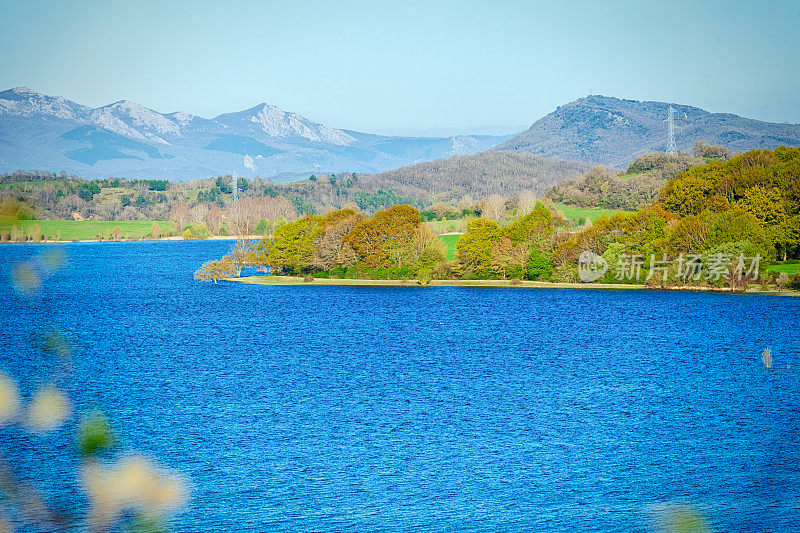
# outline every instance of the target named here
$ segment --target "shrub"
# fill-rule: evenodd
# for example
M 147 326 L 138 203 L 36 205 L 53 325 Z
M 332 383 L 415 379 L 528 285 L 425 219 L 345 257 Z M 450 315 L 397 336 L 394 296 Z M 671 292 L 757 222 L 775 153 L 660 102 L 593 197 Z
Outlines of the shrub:
M 431 268 L 420 268 L 417 274 L 417 279 L 421 285 L 427 285 L 431 281 L 433 273 Z

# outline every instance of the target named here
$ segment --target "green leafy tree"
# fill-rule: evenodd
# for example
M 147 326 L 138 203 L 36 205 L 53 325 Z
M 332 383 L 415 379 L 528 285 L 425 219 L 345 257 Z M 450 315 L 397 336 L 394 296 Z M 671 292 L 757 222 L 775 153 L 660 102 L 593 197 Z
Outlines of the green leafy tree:
M 466 269 L 485 274 L 492 272 L 492 247 L 503 235 L 503 229 L 495 221 L 482 217 L 467 221 L 467 232 L 461 236 L 456 245 L 459 261 Z
M 294 222 L 290 222 L 282 225 L 276 229 L 271 237 L 265 237 L 254 246 L 252 262 L 259 264 L 279 266 L 290 272 L 300 272 L 312 265 L 316 245 L 323 233 L 323 218 L 317 215 L 307 215 Z
M 537 280 L 542 281 L 551 279 L 554 266 L 552 259 L 547 255 L 536 249 L 531 250 L 531 251 L 526 264 L 526 277 L 531 280 Z

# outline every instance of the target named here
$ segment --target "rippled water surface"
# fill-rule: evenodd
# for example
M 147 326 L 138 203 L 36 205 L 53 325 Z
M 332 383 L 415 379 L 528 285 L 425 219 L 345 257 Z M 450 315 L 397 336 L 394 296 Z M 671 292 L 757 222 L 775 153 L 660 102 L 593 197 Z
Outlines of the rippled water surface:
M 40 245 L 4 245 L 1 249 L 0 366 L 21 380 L 25 392 L 43 380 L 50 368 L 32 346 L 33 331 L 55 324 L 73 334 L 79 347 L 73 395 L 82 407 L 100 406 L 108 413 L 126 448 L 152 452 L 160 462 L 189 474 L 193 484 L 192 502 L 176 522 L 176 530 L 299 531 L 380 530 L 645 531 L 654 510 L 666 504 L 692 505 L 719 531 L 784 531 L 800 529 L 800 299 L 774 296 L 635 291 L 549 290 L 451 288 L 277 287 L 224 283 L 217 286 L 195 282 L 191 276 L 204 260 L 224 254 L 228 242 L 76 243 L 64 246 L 69 266 L 46 283 L 40 299 L 22 300 L 8 288 L 9 265 L 43 251 Z M 0 427 L 0 441 L 7 457 L 36 480 L 44 477 L 53 496 L 77 490 L 73 481 L 59 478 L 75 459 L 67 429 L 48 438 L 26 438 Z M 772 348 L 775 367 L 766 373 L 759 355 L 766 345 Z

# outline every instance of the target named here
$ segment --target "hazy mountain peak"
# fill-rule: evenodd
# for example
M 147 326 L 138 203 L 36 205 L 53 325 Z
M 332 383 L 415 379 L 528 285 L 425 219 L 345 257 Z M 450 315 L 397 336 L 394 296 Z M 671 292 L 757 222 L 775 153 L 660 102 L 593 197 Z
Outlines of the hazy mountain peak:
M 41 94 L 28 87 L 16 87 L 5 92 L 10 92 L 15 94 L 24 95 L 31 95 L 31 96 Z
M 0 93 L 0 115 L 9 115 L 25 117 L 36 116 L 48 116 L 66 120 L 81 121 L 91 109 L 61 97 L 55 97 L 42 94 L 26 87 L 17 87 Z
M 238 134 L 255 133 L 263 135 L 269 138 L 281 139 L 302 138 L 310 141 L 338 145 L 347 145 L 357 142 L 355 138 L 344 132 L 312 121 L 299 114 L 284 111 L 277 107 L 266 103 L 261 103 L 256 106 L 240 112 L 220 115 L 215 120 Z
M 160 143 L 169 144 L 161 136 L 178 135 L 180 130 L 177 124 L 164 115 L 129 100 L 120 100 L 120 101 L 92 110 L 91 119 L 93 123 L 113 132 L 140 140 L 150 140 Z
M 258 159 L 258 173 L 262 175 L 301 174 L 309 172 L 375 172 L 459 153 L 474 153 L 488 148 L 507 137 L 480 136 L 438 137 L 390 137 L 337 129 L 310 120 L 299 114 L 285 111 L 264 102 L 246 110 L 207 119 L 179 111 L 163 114 L 126 99 L 93 109 L 59 97 L 47 96 L 28 88 L 18 87 L 0 92 L 0 172 L 43 168 L 65 170 L 87 177 L 176 178 L 182 179 L 208 177 L 217 173 L 256 172 L 243 166 L 243 156 L 248 155 Z

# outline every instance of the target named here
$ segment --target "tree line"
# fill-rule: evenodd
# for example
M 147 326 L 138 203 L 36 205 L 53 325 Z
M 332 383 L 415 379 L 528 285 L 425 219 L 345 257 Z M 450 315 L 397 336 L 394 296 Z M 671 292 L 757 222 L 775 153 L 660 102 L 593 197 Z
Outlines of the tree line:
M 727 159 L 719 157 L 681 172 L 668 180 L 648 206 L 637 211 L 602 217 L 580 229 L 570 225 L 548 200 L 539 200 L 531 193 L 481 202 L 479 209 L 466 217 L 466 231 L 457 241 L 455 258 L 448 260 L 445 247 L 413 205 L 396 205 L 367 217 L 355 205 L 320 215 L 308 215 L 287 223 L 248 248 L 239 258 L 229 257 L 216 266 L 238 268 L 247 265 L 271 269 L 273 273 L 321 277 L 395 279 L 519 279 L 573 282 L 580 280 L 579 259 L 583 252 L 590 252 L 603 259 L 608 268 L 601 282 L 644 282 L 619 276 L 621 262 L 631 257 L 642 257 L 642 269 L 654 268 L 654 258 L 690 255 L 699 259 L 726 257 L 732 262 L 743 256 L 760 258 L 760 281 L 786 283 L 765 270 L 774 260 L 800 259 L 800 148 L 782 147 L 773 150 L 755 150 Z M 668 285 L 671 272 L 664 269 L 662 277 L 646 281 Z M 695 278 L 678 280 L 682 283 L 709 283 L 709 279 L 699 276 Z M 641 168 L 661 163 L 638 159 L 633 162 Z M 217 274 L 216 280 L 231 274 L 231 269 Z M 727 284 L 725 275 L 712 283 Z M 211 280 L 205 271 L 199 277 Z

